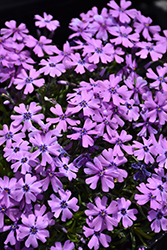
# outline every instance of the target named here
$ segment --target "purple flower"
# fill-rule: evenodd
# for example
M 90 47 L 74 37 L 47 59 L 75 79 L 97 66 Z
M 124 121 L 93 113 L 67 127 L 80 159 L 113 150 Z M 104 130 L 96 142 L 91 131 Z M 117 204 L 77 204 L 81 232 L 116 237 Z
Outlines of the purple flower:
M 49 133 L 47 133 L 43 136 L 38 133 L 39 134 L 35 134 L 33 138 L 32 136 L 30 139 L 31 144 L 32 143 L 34 147 L 38 147 L 38 149 L 34 152 L 32 154 L 33 157 L 35 158 L 39 156 L 41 153 L 42 159 L 41 164 L 42 166 L 46 166 L 47 161 L 50 165 L 52 163 L 53 159 L 53 158 L 50 154 L 57 156 L 59 155 L 59 152 L 60 146 L 57 141 L 57 137 L 55 135 L 54 137 Z
M 73 172 L 77 172 L 78 170 L 74 165 L 73 163 L 68 164 L 70 163 L 69 162 L 70 158 L 68 157 L 64 157 L 63 154 L 60 158 L 60 160 L 58 157 L 54 159 L 55 162 L 57 167 L 59 167 L 59 172 L 58 176 L 62 177 L 64 176 L 68 178 L 70 182 L 74 177 L 74 179 L 76 178 L 76 174 Z
M 136 156 L 139 161 L 143 160 L 144 158 L 144 162 L 147 164 L 150 163 L 154 163 L 154 159 L 152 155 L 153 153 L 153 155 L 157 155 L 158 153 L 156 148 L 155 145 L 151 145 L 154 143 L 153 138 L 151 135 L 148 140 L 143 137 L 142 136 L 143 144 L 137 141 L 132 141 L 134 142 L 133 146 L 134 150 L 134 156 Z
M 147 217 L 149 221 L 154 221 L 151 224 L 151 228 L 155 233 L 159 233 L 162 228 L 163 231 L 167 231 L 167 219 L 163 216 L 167 216 L 167 212 L 166 207 L 164 209 L 162 205 L 161 209 L 157 209 L 156 211 L 154 210 L 152 210 L 148 212 L 148 216 Z
M 16 21 L 14 20 L 10 20 L 12 21 L 6 21 L 5 24 L 8 28 L 2 28 L 1 31 L 1 36 L 2 34 L 4 38 L 6 38 L 12 35 L 13 33 L 13 38 L 12 36 L 13 41 L 17 40 L 21 41 L 27 36 L 26 33 L 30 32 L 27 29 L 25 24 L 23 23 L 22 23 L 18 26 L 16 25 Z
M 122 198 L 121 198 L 117 200 L 118 206 L 118 212 L 114 214 L 113 215 L 113 216 L 119 223 L 122 218 L 122 223 L 125 228 L 132 226 L 133 222 L 133 220 L 136 220 L 137 219 L 135 215 L 134 214 L 138 213 L 137 209 L 128 209 L 131 204 L 130 200 L 127 200 L 127 202 L 123 196 Z
M 156 25 L 157 26 L 150 26 L 151 22 L 152 24 L 152 19 L 149 17 L 147 17 L 143 16 L 139 11 L 136 17 L 139 22 L 134 22 L 133 26 L 135 27 L 135 33 L 136 31 L 139 35 L 142 32 L 143 37 L 149 41 L 153 40 L 152 39 L 149 33 L 149 32 L 154 35 L 154 34 L 158 33 L 161 29 L 160 26 Z
M 78 202 L 78 199 L 74 197 L 73 198 L 69 200 L 70 196 L 71 196 L 71 192 L 69 190 L 63 191 L 65 190 L 60 190 L 58 191 L 60 198 L 60 199 L 53 194 L 50 196 L 52 200 L 49 200 L 48 203 L 51 208 L 52 212 L 54 212 L 54 216 L 57 218 L 59 217 L 61 212 L 62 212 L 61 220 L 64 221 L 66 221 L 66 219 L 70 219 L 73 215 L 70 209 L 74 211 L 75 213 L 79 208 L 80 207 L 75 204 Z
M 49 59 L 45 60 L 46 59 L 42 59 L 39 64 L 40 65 L 45 66 L 39 69 L 40 74 L 41 73 L 44 73 L 44 75 L 50 75 L 52 77 L 59 76 L 63 73 L 65 72 L 65 68 L 63 64 L 62 63 L 58 63 L 56 58 L 53 57 L 49 57 Z
M 145 183 L 140 183 L 138 188 L 138 185 L 136 188 L 143 194 L 135 194 L 134 198 L 136 199 L 138 204 L 141 205 L 143 205 L 150 201 L 150 208 L 155 209 L 160 208 L 161 204 L 156 201 L 156 197 L 153 193 L 153 190 L 148 188 Z
M 71 125 L 72 126 L 77 126 L 75 125 L 80 124 L 80 121 L 78 120 L 74 120 L 67 117 L 71 115 L 72 115 L 72 110 L 71 113 L 68 109 L 68 106 L 64 114 L 63 110 L 62 112 L 62 107 L 58 104 L 56 104 L 55 107 L 51 107 L 50 110 L 52 113 L 60 117 L 56 118 L 47 118 L 47 121 L 51 123 L 58 123 L 56 127 L 57 130 L 59 131 L 63 130 L 64 133 L 67 129 L 67 123 Z
M 163 138 L 162 135 L 162 133 L 159 138 L 159 143 L 160 147 L 159 151 L 159 155 L 156 160 L 158 162 L 158 166 L 163 168 L 163 167 L 167 169 L 167 148 L 166 144 L 167 146 L 167 142 L 166 138 Z
M 53 16 L 44 12 L 43 15 L 43 17 L 39 16 L 40 15 L 35 15 L 34 19 L 39 20 L 35 22 L 35 26 L 38 26 L 40 28 L 46 27 L 48 30 L 53 31 L 57 29 L 57 27 L 59 27 L 60 26 L 59 21 L 55 20 L 51 20 L 53 19 Z
M 163 54 L 164 53 L 165 53 L 164 47 L 160 44 L 154 45 L 153 43 L 147 42 L 138 42 L 136 45 L 140 48 L 142 49 L 140 51 L 135 53 L 138 57 L 139 56 L 143 59 L 147 58 L 147 57 L 149 53 L 152 60 L 153 61 L 157 61 L 157 60 L 162 58 Z
M 127 1 L 123 0 L 120 1 L 120 6 L 118 6 L 116 2 L 113 0 L 111 0 L 107 5 L 111 7 L 113 9 L 110 9 L 110 14 L 114 17 L 118 18 L 121 23 L 128 23 L 132 20 L 128 17 L 134 18 L 137 11 L 134 9 L 127 10 L 128 7 L 132 4 L 131 1 Z
M 147 165 L 140 162 L 138 163 L 133 163 L 132 162 L 131 167 L 140 170 L 133 176 L 134 180 L 138 180 L 136 181 L 140 180 L 141 181 L 147 177 L 145 176 L 149 176 L 152 174 L 146 170 Z
M 73 140 L 78 140 L 80 137 L 82 140 L 82 145 L 84 148 L 88 148 L 88 146 L 92 146 L 94 145 L 94 141 L 90 136 L 90 135 L 98 133 L 93 129 L 96 125 L 96 123 L 93 123 L 91 119 L 87 118 L 84 123 L 83 128 L 73 127 L 71 128 L 76 132 L 71 135 L 67 135 L 67 138 L 69 138 Z
M 76 247 L 75 246 L 73 242 L 70 242 L 70 240 L 66 240 L 68 241 L 65 241 L 64 246 L 63 244 L 63 248 L 61 242 L 55 242 L 55 247 L 53 246 L 52 245 L 51 250 L 64 250 L 62 249 L 68 250 L 72 250 Z
M 84 168 L 84 172 L 88 175 L 93 175 L 93 176 L 88 178 L 85 180 L 86 184 L 91 184 L 90 187 L 91 189 L 95 189 L 97 186 L 98 181 L 101 180 L 102 188 L 103 191 L 105 192 L 109 192 L 109 188 L 113 189 L 114 187 L 114 178 L 117 178 L 119 174 L 118 173 L 114 167 L 110 166 L 107 168 L 104 167 L 98 157 L 95 157 L 93 161 L 94 161 L 94 165 L 92 162 L 88 161 L 86 164 L 87 168 Z
M 17 89 L 19 90 L 24 88 L 25 86 L 24 93 L 25 94 L 32 93 L 34 90 L 34 85 L 38 87 L 39 87 L 43 86 L 45 81 L 44 81 L 43 77 L 42 79 L 36 79 L 39 77 L 40 73 L 40 72 L 32 68 L 29 72 L 29 76 L 23 68 L 21 71 L 22 72 L 18 74 L 14 81 L 14 84 L 17 85 L 16 88 Z
M 96 216 L 91 222 L 90 224 L 92 228 L 94 228 L 95 231 L 99 231 L 106 226 L 109 231 L 113 230 L 113 226 L 117 226 L 118 224 L 117 220 L 108 215 L 116 213 L 118 211 L 117 207 L 117 203 L 116 201 L 112 201 L 108 207 L 106 207 L 107 205 L 107 197 L 103 195 L 102 200 L 98 197 L 95 198 L 95 202 L 96 206 L 94 204 L 90 203 L 87 204 L 87 208 L 90 210 L 85 210 L 85 214 L 88 216 Z
M 35 202 L 38 194 L 41 193 L 41 188 L 40 190 L 41 185 L 42 185 L 40 181 L 36 181 L 37 179 L 37 177 L 36 176 L 32 176 L 32 178 L 30 174 L 25 174 L 25 180 L 24 182 L 23 178 L 20 178 L 16 185 L 15 196 L 16 194 L 16 200 L 20 202 L 24 197 L 25 199 L 26 204 L 31 204 L 31 201 Z
M 28 237 L 25 242 L 25 246 L 29 248 L 31 244 L 34 248 L 38 247 L 38 244 L 37 239 L 38 239 L 44 243 L 45 241 L 46 243 L 46 237 L 49 237 L 49 231 L 45 229 L 48 225 L 48 223 L 45 219 L 44 221 L 42 216 L 40 216 L 36 217 L 34 214 L 30 214 L 27 218 L 23 213 L 22 216 L 22 225 L 20 225 L 19 230 L 20 231 L 18 237 L 20 240 L 23 239 L 28 236 Z
M 128 133 L 124 130 L 122 130 L 120 135 L 116 132 L 115 132 L 113 137 L 109 137 L 107 134 L 104 134 L 103 138 L 110 143 L 115 144 L 113 151 L 113 155 L 115 156 L 119 155 L 117 156 L 122 157 L 124 156 L 124 154 L 121 149 L 121 148 L 129 154 L 131 155 L 133 154 L 132 150 L 132 146 L 126 145 L 124 145 L 125 142 L 131 140 L 132 138 L 132 136 L 127 134 Z
M 8 206 L 9 206 L 13 203 L 14 203 L 16 197 L 15 192 L 17 180 L 18 179 L 14 178 L 9 179 L 9 177 L 5 176 L 2 178 L 4 179 L 0 178 L 0 201 Z
M 43 57 L 44 56 L 44 52 L 49 55 L 52 55 L 53 54 L 55 49 L 53 45 L 51 45 L 49 44 L 53 41 L 51 39 L 47 39 L 45 36 L 41 36 L 39 39 L 39 41 L 32 36 L 30 34 L 25 40 L 26 46 L 32 48 L 33 48 L 34 53 L 39 57 Z
M 165 76 L 167 72 L 167 67 L 163 67 L 163 69 L 161 66 L 157 66 L 156 69 L 156 70 L 158 74 L 158 77 L 151 68 L 147 69 L 148 72 L 146 74 L 147 77 L 151 79 L 154 79 L 155 81 L 150 83 L 150 88 L 154 88 L 159 90 L 159 85 L 161 84 L 162 88 L 166 93 L 167 89 L 167 77 L 165 77 Z
M 83 55 L 84 57 L 87 53 L 88 54 L 88 58 L 89 62 L 96 64 L 98 64 L 100 58 L 101 62 L 107 64 L 107 62 L 111 62 L 112 60 L 111 54 L 110 51 L 111 47 L 112 47 L 110 43 L 108 43 L 104 46 L 102 45 L 102 41 L 100 40 L 96 40 L 92 38 L 89 42 L 89 44 L 88 46 L 84 46 Z M 93 52 L 93 56 L 92 54 Z
M 90 248 L 91 250 L 94 246 L 94 250 L 95 250 L 99 249 L 100 245 L 100 242 L 105 248 L 109 247 L 108 241 L 109 242 L 111 242 L 111 238 L 110 236 L 103 233 L 101 232 L 106 228 L 103 228 L 103 229 L 99 231 L 95 231 L 93 228 L 89 228 L 85 226 L 83 226 L 84 234 L 87 238 L 90 236 L 92 236 L 88 243 L 89 250 Z
M 37 123 L 41 123 L 41 119 L 44 119 L 44 115 L 42 114 L 35 114 L 38 113 L 42 108 L 40 106 L 36 106 L 38 105 L 34 102 L 31 102 L 29 106 L 26 107 L 23 103 L 19 104 L 19 107 L 15 106 L 14 108 L 15 112 L 19 113 L 21 115 L 11 115 L 11 119 L 14 120 L 12 123 L 13 126 L 17 127 L 20 123 L 24 122 L 24 124 L 22 130 L 24 133 L 27 129 L 28 131 L 30 130 L 32 126 L 32 122 L 30 121 L 33 121 Z
M 6 146 L 9 147 L 12 145 L 12 141 L 14 140 L 15 141 L 21 141 L 22 138 L 26 136 L 25 135 L 23 132 L 17 133 L 22 127 L 22 125 L 18 126 L 19 127 L 12 126 L 12 123 L 10 126 L 10 130 L 6 124 L 3 125 L 3 130 L 0 130 L 0 145 L 1 145 L 6 142 Z
M 86 57 L 82 59 L 79 53 L 74 53 L 76 54 L 71 54 L 70 58 L 72 59 L 72 62 L 68 63 L 70 64 L 68 65 L 75 66 L 77 67 L 73 70 L 77 73 L 84 74 L 85 72 L 85 68 L 89 71 L 91 72 L 95 70 L 98 67 L 94 64 L 90 64 L 89 59 L 88 61 L 88 56 L 86 56 Z

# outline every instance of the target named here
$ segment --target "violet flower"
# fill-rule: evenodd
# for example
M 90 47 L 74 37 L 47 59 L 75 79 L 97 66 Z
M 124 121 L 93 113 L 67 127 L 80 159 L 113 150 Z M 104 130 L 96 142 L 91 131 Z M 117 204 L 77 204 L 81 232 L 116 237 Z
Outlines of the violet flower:
M 55 242 L 55 247 L 53 246 L 51 246 L 51 250 L 64 250 L 62 249 L 68 250 L 72 250 L 76 247 L 75 246 L 73 242 L 70 242 L 70 240 L 66 240 L 63 246 L 63 248 L 61 242 Z
M 14 81 L 14 85 L 17 85 L 16 88 L 17 89 L 19 90 L 24 88 L 25 86 L 24 93 L 25 94 L 32 93 L 34 90 L 34 85 L 38 87 L 40 87 L 44 85 L 45 80 L 43 78 L 39 79 L 36 79 L 39 77 L 40 73 L 40 72 L 32 68 L 29 72 L 29 76 L 23 68 L 21 71 L 22 72 L 18 74 Z
M 66 221 L 66 219 L 70 219 L 73 215 L 70 209 L 74 211 L 75 213 L 79 208 L 80 207 L 75 204 L 78 202 L 78 199 L 74 197 L 73 198 L 69 200 L 70 196 L 71 196 L 71 192 L 69 190 L 63 191 L 65 190 L 60 190 L 58 191 L 60 198 L 60 199 L 53 194 L 50 196 L 52 200 L 49 200 L 48 203 L 51 208 L 52 212 L 53 212 L 55 217 L 57 218 L 59 217 L 61 212 L 62 212 L 61 220 L 64 221 Z
M 41 216 L 36 217 L 34 214 L 30 214 L 27 218 L 23 213 L 22 215 L 22 223 L 23 223 L 19 228 L 19 232 L 18 236 L 19 240 L 21 240 L 28 236 L 28 237 L 25 242 L 25 246 L 29 248 L 31 245 L 35 248 L 39 247 L 38 246 L 38 244 L 37 239 L 38 239 L 44 243 L 46 242 L 46 237 L 49 237 L 49 231 L 45 229 L 48 225 L 48 222 L 43 220 L 43 217 Z
M 167 216 L 167 212 L 166 207 L 164 209 L 162 205 L 161 208 L 161 209 L 157 209 L 156 211 L 154 210 L 152 210 L 148 212 L 148 216 L 147 217 L 149 221 L 154 221 L 151 224 L 151 228 L 155 233 L 159 233 L 161 230 L 162 229 L 163 231 L 167 231 L 167 219 L 164 217 Z
M 53 19 L 53 16 L 44 12 L 43 15 L 43 17 L 39 16 L 40 15 L 36 15 L 35 14 L 34 19 L 38 21 L 35 21 L 35 26 L 39 27 L 40 28 L 44 28 L 44 27 L 51 31 L 53 31 L 57 29 L 57 27 L 59 27 L 60 26 L 59 21 L 55 20 L 51 20 Z

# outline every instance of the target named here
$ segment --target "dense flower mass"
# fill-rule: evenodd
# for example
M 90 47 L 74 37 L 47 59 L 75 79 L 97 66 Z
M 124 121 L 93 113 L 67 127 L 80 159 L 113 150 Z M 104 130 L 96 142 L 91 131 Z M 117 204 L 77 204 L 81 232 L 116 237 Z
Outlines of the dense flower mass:
M 100 12 L 95 6 L 86 13 L 81 13 L 79 18 L 73 18 L 68 26 L 73 32 L 60 49 L 51 38 L 61 24 L 52 16 L 44 11 L 43 16 L 35 15 L 35 25 L 37 29 L 37 36 L 33 37 L 22 22 L 18 27 L 15 20 L 5 22 L 5 28 L 0 29 L 0 80 L 1 84 L 0 109 L 3 113 L 0 117 L 0 231 L 2 235 L 0 245 L 1 249 L 31 250 L 36 249 L 66 250 L 79 249 L 144 249 L 149 246 L 149 241 L 154 233 L 167 230 L 167 135 L 166 127 L 167 115 L 167 66 L 165 54 L 167 50 L 167 31 L 163 30 L 148 17 L 143 16 L 141 12 L 131 8 L 131 1 L 121 0 L 119 4 L 112 0 Z

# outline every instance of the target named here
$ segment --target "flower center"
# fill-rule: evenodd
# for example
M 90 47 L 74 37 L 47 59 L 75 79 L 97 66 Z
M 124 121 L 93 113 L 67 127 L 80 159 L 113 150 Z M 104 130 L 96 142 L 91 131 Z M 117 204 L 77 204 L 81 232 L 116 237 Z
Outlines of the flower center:
M 80 135 L 84 135 L 88 133 L 87 132 L 85 128 L 82 128 L 80 132 L 82 134 Z
M 105 217 L 106 213 L 103 209 L 100 213 L 100 215 L 103 219 Z
M 112 93 L 110 94 L 115 94 L 116 92 L 116 91 L 114 87 L 112 87 L 108 90 Z
M 158 188 L 161 192 L 164 190 L 163 186 L 161 185 L 159 185 Z
M 121 209 L 121 213 L 122 215 L 126 215 L 126 209 L 122 208 L 124 209 Z
M 126 104 L 127 109 L 131 110 L 132 109 L 132 105 L 127 103 Z
M 9 196 L 10 194 L 10 189 L 8 188 L 4 188 L 4 192 L 5 190 L 8 194 Z
M 65 170 L 68 170 L 69 168 L 67 164 L 64 164 L 63 167 Z
M 159 106 L 156 107 L 157 112 L 161 112 L 162 110 L 163 109 Z
M 122 143 L 122 142 L 119 138 L 116 143 L 117 145 L 121 145 Z
M 33 81 L 34 80 L 30 77 L 27 77 L 26 80 L 27 85 L 28 83 L 32 83 Z
M 147 146 L 144 146 L 143 149 L 145 152 L 148 152 L 149 150 Z
M 47 150 L 47 146 L 44 144 L 39 147 L 39 148 L 42 153 L 46 152 Z
M 27 112 L 23 114 L 24 121 L 25 120 L 30 120 L 32 118 L 32 114 L 29 112 Z
M 26 183 L 23 187 L 22 187 L 24 192 L 28 192 L 30 188 L 29 187 Z
M 13 138 L 13 133 L 9 131 L 5 136 L 5 139 L 8 140 Z
M 84 60 L 80 59 L 78 62 L 78 64 L 84 65 L 85 64 L 85 60 L 83 59 Z
M 98 48 L 95 49 L 95 52 L 99 54 L 103 52 L 103 50 L 102 49 L 98 47 Z
M 18 147 L 16 147 L 12 150 L 16 153 L 20 151 L 20 148 Z
M 84 99 L 80 104 L 81 107 L 87 107 L 88 105 L 86 101 Z
M 158 214 L 157 212 L 157 217 L 156 215 L 157 219 L 160 219 L 158 220 L 162 219 L 163 215 L 160 211 Z
M 7 209 L 5 205 L 2 205 L 0 208 L 0 212 L 5 213 Z
M 57 65 L 54 63 L 49 63 L 50 68 L 51 67 L 55 67 Z
M 21 160 L 21 164 L 22 162 L 23 164 L 27 162 L 28 159 L 25 157 L 24 156 Z
M 37 233 L 38 229 L 34 226 L 33 225 L 30 229 L 30 233 L 34 235 Z
M 62 200 L 60 204 L 61 208 L 65 209 L 63 208 L 66 208 L 68 206 L 67 202 L 63 200 L 63 202 Z

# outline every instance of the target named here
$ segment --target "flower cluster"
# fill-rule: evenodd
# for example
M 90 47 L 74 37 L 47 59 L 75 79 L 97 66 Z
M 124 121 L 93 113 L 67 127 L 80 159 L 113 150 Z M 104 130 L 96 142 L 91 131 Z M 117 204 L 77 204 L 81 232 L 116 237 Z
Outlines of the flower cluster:
M 38 28 L 37 37 L 33 37 L 22 22 L 18 27 L 14 19 L 5 23 L 6 27 L 0 30 L 0 78 L 1 86 L 0 109 L 5 113 L 0 119 L 0 152 L 2 156 L 0 166 L 0 231 L 4 239 L 4 249 L 10 249 L 45 249 L 58 250 L 86 249 L 118 248 L 118 243 L 123 245 L 124 249 L 134 249 L 134 243 L 138 249 L 141 244 L 147 245 L 146 239 L 151 239 L 152 231 L 156 233 L 167 230 L 167 143 L 166 135 L 167 107 L 167 65 L 163 56 L 167 51 L 167 32 L 163 30 L 163 36 L 159 25 L 152 25 L 152 20 L 148 17 L 143 16 L 140 11 L 130 8 L 132 2 L 124 0 L 120 0 L 120 6 L 112 0 L 99 12 L 95 6 L 86 13 L 81 13 L 79 18 L 73 18 L 68 26 L 73 32 L 61 48 L 55 45 L 51 38 L 60 23 L 44 12 L 43 17 L 35 14 L 35 24 Z M 51 32 L 48 39 L 42 32 Z

